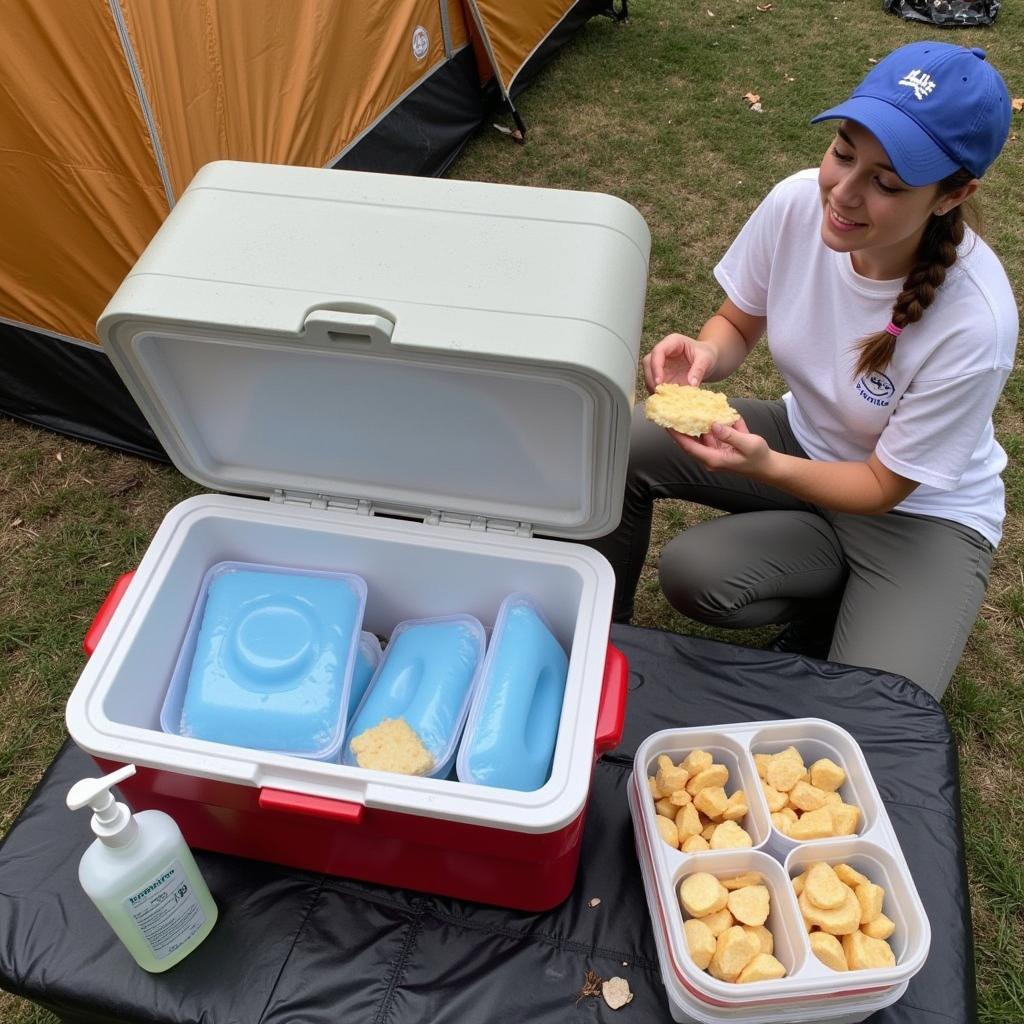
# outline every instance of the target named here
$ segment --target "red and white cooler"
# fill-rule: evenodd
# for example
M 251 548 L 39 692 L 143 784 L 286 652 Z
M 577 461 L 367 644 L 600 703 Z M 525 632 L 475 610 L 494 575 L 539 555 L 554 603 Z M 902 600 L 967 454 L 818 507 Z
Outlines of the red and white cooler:
M 113 591 L 90 635 L 94 650 L 66 706 L 69 733 L 105 770 L 134 761 L 139 774 L 121 786 L 133 806 L 170 812 L 193 846 L 527 910 L 560 903 L 574 882 L 595 755 L 619 742 L 627 681 L 625 659 L 607 644 L 614 579 L 609 563 L 586 545 L 534 537 L 593 538 L 616 526 L 621 505 L 651 238 L 642 217 L 627 203 L 606 195 L 222 161 L 201 169 L 98 321 L 104 348 L 179 470 L 214 491 L 185 501 L 168 512 L 134 575 Z M 358 573 L 369 585 L 364 628 L 383 636 L 404 619 L 469 612 L 491 627 L 503 598 L 514 591 L 530 594 L 571 657 L 551 776 L 536 792 L 521 792 L 366 770 L 193 739 L 160 731 L 161 704 L 207 568 L 226 560 Z

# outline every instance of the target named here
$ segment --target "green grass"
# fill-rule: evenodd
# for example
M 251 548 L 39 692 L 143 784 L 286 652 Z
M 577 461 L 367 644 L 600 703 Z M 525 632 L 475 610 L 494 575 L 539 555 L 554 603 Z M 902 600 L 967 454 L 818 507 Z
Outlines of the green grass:
M 768 13 L 755 10 L 759 0 L 633 0 L 628 26 L 595 18 L 518 100 L 530 134 L 525 147 L 486 127 L 450 171 L 452 177 L 611 192 L 634 204 L 646 218 L 654 235 L 643 344 L 650 345 L 670 330 L 696 331 L 720 298 L 710 270 L 754 206 L 782 175 L 818 163 L 829 129 L 807 125 L 808 118 L 845 94 L 876 58 L 904 42 L 938 33 L 882 14 L 878 0 L 776 0 Z M 5 421 L 0 423 L 0 832 L 8 827 L 64 738 L 63 706 L 83 664 L 80 639 L 114 577 L 136 564 L 166 509 L 199 488 L 172 470 Z M 1024 373 L 1013 375 L 997 411 L 997 431 L 1011 458 L 1005 477 L 1009 511 L 1005 540 L 997 555 L 985 604 L 944 704 L 959 743 L 981 1019 L 986 1024 L 1024 1020 L 1024 574 L 1024 475 Z M 982 188 L 988 238 L 999 251 L 1019 297 L 1024 294 L 1024 115 L 1017 114 L 1010 143 Z M 677 615 L 661 597 L 653 567 L 661 543 L 705 514 L 676 503 L 661 503 L 650 564 L 640 585 L 638 623 L 758 645 L 765 634 L 717 634 Z M 947 32 L 940 38 L 986 49 L 1006 75 L 1013 95 L 1024 95 L 1024 21 L 1017 5 L 1006 4 L 994 29 Z M 782 386 L 765 353 L 758 351 L 729 386 L 733 392 L 774 398 Z M 0 1019 L 11 1024 L 49 1024 L 54 1017 L 0 992 Z M 741 97 L 750 90 L 761 95 L 763 114 L 753 113 Z

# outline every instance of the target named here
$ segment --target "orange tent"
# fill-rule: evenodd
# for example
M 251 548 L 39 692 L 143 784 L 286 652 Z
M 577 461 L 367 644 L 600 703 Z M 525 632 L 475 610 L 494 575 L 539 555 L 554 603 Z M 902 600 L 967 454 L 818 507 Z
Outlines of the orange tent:
M 161 455 L 159 447 L 98 345 L 93 330 L 98 314 L 200 165 L 222 158 L 416 174 L 442 174 L 496 99 L 505 102 L 522 128 L 511 101 L 527 75 L 595 13 L 615 14 L 613 0 L 298 0 L 16 0 L 0 0 L 6 42 L 0 79 L 0 412 L 89 439 L 146 454 Z

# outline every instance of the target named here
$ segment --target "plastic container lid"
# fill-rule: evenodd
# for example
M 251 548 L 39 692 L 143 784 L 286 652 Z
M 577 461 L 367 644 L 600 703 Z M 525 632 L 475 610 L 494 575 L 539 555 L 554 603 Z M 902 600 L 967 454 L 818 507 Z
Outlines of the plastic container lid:
M 599 194 L 224 161 L 201 168 L 101 316 L 97 327 L 106 352 L 178 469 L 219 492 L 251 495 L 298 494 L 316 501 L 369 502 L 390 511 L 500 520 L 512 529 L 576 538 L 602 536 L 619 522 L 646 283 L 650 235 L 638 212 L 618 198 Z

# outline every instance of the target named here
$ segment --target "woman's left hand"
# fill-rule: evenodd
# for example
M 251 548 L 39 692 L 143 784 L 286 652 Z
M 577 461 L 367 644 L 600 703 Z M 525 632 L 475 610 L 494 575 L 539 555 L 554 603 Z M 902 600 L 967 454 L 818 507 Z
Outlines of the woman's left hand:
M 707 469 L 713 471 L 729 471 L 745 476 L 757 478 L 765 473 L 773 453 L 764 438 L 750 432 L 741 417 L 732 427 L 714 423 L 711 431 L 696 438 L 670 430 L 670 434 L 679 446 Z

